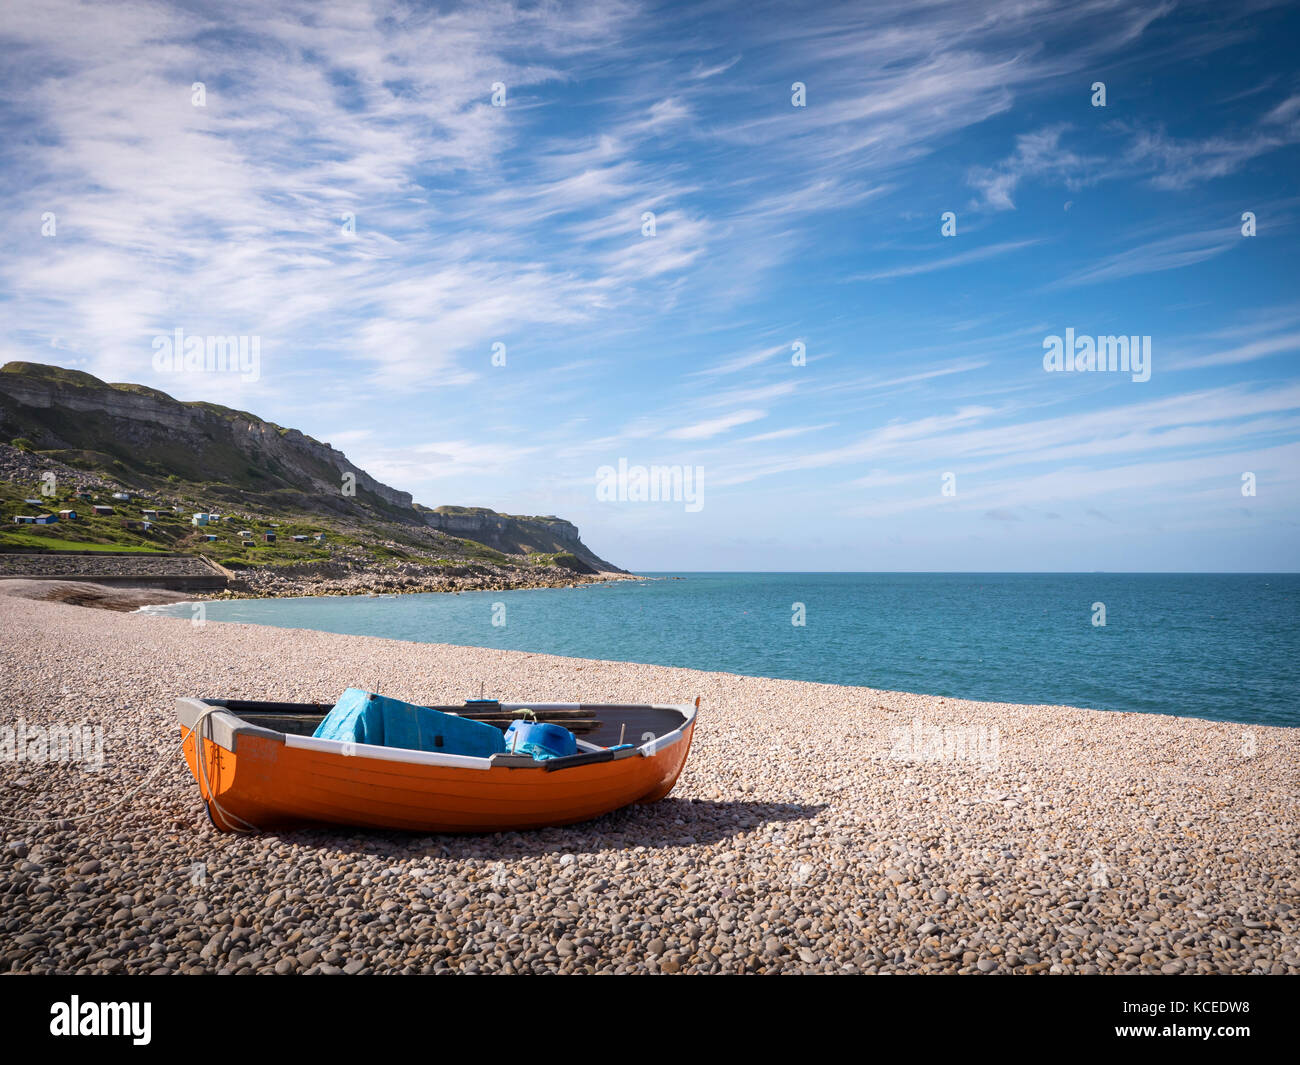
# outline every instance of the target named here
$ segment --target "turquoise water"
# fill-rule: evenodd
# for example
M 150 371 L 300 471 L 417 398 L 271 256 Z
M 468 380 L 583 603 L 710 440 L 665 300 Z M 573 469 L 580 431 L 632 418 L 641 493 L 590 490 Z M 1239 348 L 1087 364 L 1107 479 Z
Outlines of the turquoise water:
M 666 665 L 979 699 L 1172 714 L 1255 724 L 1300 725 L 1300 575 L 1052 574 L 793 574 L 698 573 L 651 575 L 656 579 L 563 589 L 368 598 L 347 597 L 213 602 L 206 606 L 208 619 Z M 795 603 L 804 604 L 806 625 L 792 625 Z M 1094 625 L 1094 603 L 1105 604 L 1105 626 Z M 192 608 L 181 605 L 157 611 L 189 618 Z

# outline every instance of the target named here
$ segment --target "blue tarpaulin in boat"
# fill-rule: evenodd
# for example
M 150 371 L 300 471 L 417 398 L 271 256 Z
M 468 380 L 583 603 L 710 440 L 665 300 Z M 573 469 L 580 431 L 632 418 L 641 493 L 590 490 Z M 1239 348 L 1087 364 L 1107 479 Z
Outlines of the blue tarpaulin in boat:
M 317 738 L 485 758 L 507 751 L 501 731 L 494 726 L 356 689 L 347 689 L 313 734 Z

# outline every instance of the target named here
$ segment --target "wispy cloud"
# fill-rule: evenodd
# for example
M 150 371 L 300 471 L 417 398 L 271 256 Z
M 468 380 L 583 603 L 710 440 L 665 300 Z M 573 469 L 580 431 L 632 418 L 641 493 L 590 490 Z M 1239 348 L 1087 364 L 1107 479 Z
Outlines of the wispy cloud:
M 776 356 L 787 353 L 791 350 L 789 345 L 781 344 L 733 356 L 716 365 L 692 372 L 691 376 L 717 376 L 731 374 L 750 369 L 761 364 L 771 362 Z
M 1124 160 L 1130 166 L 1151 171 L 1151 184 L 1164 189 L 1180 189 L 1233 174 L 1259 156 L 1300 142 L 1300 95 L 1291 95 L 1271 109 L 1251 128 L 1241 134 L 1179 139 L 1170 136 L 1163 130 L 1145 130 L 1137 132 Z
M 1015 208 L 1014 195 L 1019 185 L 1028 178 L 1061 180 L 1067 187 L 1076 188 L 1090 180 L 1090 173 L 1100 163 L 1097 159 L 1083 157 L 1062 147 L 1060 141 L 1067 127 L 1058 125 L 1018 136 L 1013 154 L 994 167 L 973 168 L 968 175 L 968 183 L 980 193 L 975 205 L 995 210 L 1011 210 Z
M 957 254 L 905 266 L 887 269 L 871 273 L 854 275 L 846 279 L 850 281 L 866 281 L 887 280 L 918 275 L 989 260 L 1041 242 L 1035 239 L 1000 243 L 972 249 Z
M 1049 284 L 1048 289 L 1093 284 L 1183 268 L 1204 262 L 1241 246 L 1241 232 L 1237 226 L 1225 226 L 1219 228 L 1177 233 L 1140 243 L 1100 259 Z
M 1230 348 L 1203 355 L 1171 359 L 1168 364 L 1169 369 L 1181 370 L 1234 365 L 1283 354 L 1300 352 L 1300 331 L 1253 341 Z
M 700 440 L 712 438 L 741 425 L 764 418 L 766 412 L 759 410 L 741 410 L 729 414 L 669 430 L 664 434 L 668 439 L 687 440 Z
M 848 545 L 850 563 L 892 542 L 960 545 L 996 533 L 1022 555 L 1050 497 L 1057 533 L 1106 531 L 1086 510 L 1114 515 L 1117 531 L 1158 498 L 1163 530 L 1212 527 L 1236 469 L 1266 474 L 1255 527 L 1300 519 L 1300 499 L 1284 466 L 1300 436 L 1294 365 L 1300 317 L 1286 282 L 1296 274 L 1294 163 L 1300 108 L 1283 44 L 1297 19 L 1284 9 L 1109 0 L 827 2 L 800 10 L 727 2 L 662 9 L 634 0 L 318 5 L 292 0 L 209 8 L 164 1 L 11 3 L 0 21 L 0 170 L 8 209 L 0 215 L 0 321 L 5 357 L 45 360 L 245 408 L 346 444 L 356 462 L 430 503 L 463 501 L 560 514 L 631 537 L 641 522 L 706 565 L 724 561 L 735 529 L 766 521 L 798 545 L 824 533 Z M 704 465 L 710 501 L 685 536 L 662 511 L 599 509 L 591 497 L 591 470 L 616 456 Z M 1103 319 L 1114 332 L 1156 334 L 1156 374 L 1140 387 L 1108 375 L 1045 375 L 1041 360 L 1044 333 Z M 192 334 L 260 336 L 261 380 L 155 373 L 151 338 L 180 326 Z M 937 236 L 944 210 L 962 215 L 956 240 Z M 1108 80 L 1110 107 L 1089 107 L 1089 85 Z M 1258 239 L 1240 233 L 1244 210 L 1258 214 Z M 957 474 L 958 496 L 939 495 L 941 473 Z M 57 216 L 57 235 L 40 235 L 45 214 Z

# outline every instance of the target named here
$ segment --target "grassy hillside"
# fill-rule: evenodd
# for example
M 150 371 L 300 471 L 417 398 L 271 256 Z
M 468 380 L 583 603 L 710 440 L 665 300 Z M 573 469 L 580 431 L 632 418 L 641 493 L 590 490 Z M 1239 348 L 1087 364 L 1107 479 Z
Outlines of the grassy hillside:
M 0 368 L 0 551 L 65 550 L 167 551 L 203 554 L 228 567 L 272 567 L 334 562 L 350 567 L 384 565 L 554 567 L 582 572 L 594 561 L 562 519 L 513 517 L 474 507 L 425 507 L 393 501 L 411 497 L 370 480 L 339 453 L 305 435 L 245 412 L 206 402 L 181 402 L 149 386 L 107 383 L 81 371 L 29 363 L 9 363 Z M 57 512 L 76 509 L 79 519 L 48 526 L 15 525 L 14 516 Z M 201 528 L 190 523 L 194 512 L 217 512 L 230 518 Z M 471 519 L 439 530 L 434 514 Z M 53 472 L 56 492 L 48 497 L 41 491 L 44 475 Z M 140 526 L 145 508 L 160 511 L 147 530 Z M 292 541 L 293 535 L 313 536 L 325 532 L 326 543 Z M 345 495 L 341 481 L 355 470 L 355 492 Z M 113 505 L 112 515 L 93 515 L 92 504 Z M 130 502 L 111 500 L 113 491 L 130 492 Z
M 6 393 L 0 377 L 0 422 L 4 441 L 23 440 L 48 458 L 143 489 L 183 483 L 196 486 L 212 498 L 233 505 L 247 496 L 273 497 L 275 506 L 309 510 L 324 508 L 346 513 L 352 506 L 313 488 L 313 482 L 339 484 L 339 469 L 301 449 L 294 454 L 298 469 L 290 469 L 267 449 L 240 448 L 235 441 L 248 437 L 248 425 L 262 426 L 269 432 L 283 437 L 293 431 L 246 412 L 202 401 L 182 402 L 148 386 L 106 383 L 79 371 L 30 363 L 12 362 L 0 367 L 0 375 L 12 375 L 28 383 L 48 384 L 81 401 L 111 404 L 115 397 L 145 396 L 166 409 L 197 414 L 191 433 L 181 434 L 145 420 L 130 421 L 99 410 L 75 409 L 56 403 L 46 408 L 22 404 Z M 392 505 L 359 485 L 355 497 L 390 521 L 419 521 L 410 509 Z M 302 433 L 297 438 L 318 447 L 325 446 Z

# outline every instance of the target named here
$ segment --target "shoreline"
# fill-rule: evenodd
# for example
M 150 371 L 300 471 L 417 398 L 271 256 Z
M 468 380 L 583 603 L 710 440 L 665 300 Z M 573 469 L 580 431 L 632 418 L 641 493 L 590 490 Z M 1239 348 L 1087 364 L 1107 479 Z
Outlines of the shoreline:
M 627 582 L 649 582 L 664 579 L 656 577 L 627 573 L 603 573 L 570 583 L 525 583 L 517 586 L 499 587 L 488 585 L 477 587 L 403 589 L 379 593 L 362 591 L 287 592 L 283 594 L 203 593 L 191 594 L 187 601 L 275 601 L 285 599 L 355 599 L 378 598 L 389 599 L 412 595 L 457 595 L 467 593 L 497 591 L 568 590 L 579 587 Z
M 11 576 L 0 578 L 0 595 L 116 610 L 144 611 L 148 606 L 226 601 L 331 598 L 395 598 L 399 595 L 430 594 L 460 594 L 464 592 L 569 589 L 582 585 L 651 580 L 634 574 L 602 572 L 571 581 L 528 583 L 502 587 L 491 583 L 479 586 L 395 588 L 377 592 L 360 588 L 353 590 L 302 591 L 300 586 L 280 592 L 264 589 L 256 593 L 226 590 L 208 593 L 192 590 L 184 591 L 126 584 L 103 585 L 89 579 L 68 579 Z
M 575 584 L 531 584 L 505 588 L 475 588 L 436 590 L 420 589 L 378 594 L 365 592 L 268 595 L 238 595 L 178 593 L 184 598 L 155 603 L 143 603 L 131 612 L 168 618 L 172 615 L 152 613 L 151 608 L 157 606 L 182 605 L 205 602 L 271 602 L 287 600 L 334 599 L 393 599 L 410 595 L 455 595 L 485 592 L 514 592 L 518 591 L 569 590 L 582 586 L 596 586 L 624 581 L 640 582 L 661 579 L 631 575 L 612 575 Z M 265 628 L 284 628 L 266 624 Z M 243 624 L 258 624 L 251 622 L 239 622 Z M 151 590 L 139 589 L 146 593 Z M 468 645 L 447 645 L 452 646 L 472 646 Z
M 566 662 L 672 670 L 751 681 L 802 685 L 934 701 L 941 704 L 947 703 L 1020 708 L 1028 710 L 1051 709 L 1083 714 L 1168 718 L 1247 730 L 1265 728 L 1294 731 L 1300 736 L 1300 725 L 1247 723 L 1192 715 L 1172 714 L 1157 710 L 1143 711 L 1101 708 L 1062 703 L 1013 702 L 894 689 L 873 688 L 830 681 L 812 680 L 719 670 L 706 670 L 693 667 L 624 659 L 605 659 L 549 652 L 490 647 L 486 645 L 462 644 L 332 632 L 328 630 L 271 625 L 248 621 L 209 619 L 204 624 L 235 625 L 285 632 L 309 632 L 323 635 L 375 640 L 418 647 L 542 657 Z M 182 600 L 172 604 L 148 604 L 132 610 L 133 614 L 167 620 L 186 620 L 173 615 L 154 612 L 150 607 L 160 605 L 185 605 L 196 600 Z
M 472 591 L 507 591 L 573 587 L 642 578 L 626 572 L 602 571 L 587 573 L 564 571 L 549 574 L 495 566 L 490 573 L 450 573 L 433 571 L 417 576 L 389 574 L 373 570 L 354 571 L 340 577 L 277 571 L 273 566 L 257 570 L 232 571 L 239 586 L 216 592 L 198 594 L 205 600 L 222 600 L 335 597 L 341 598 L 394 596 L 412 594 L 455 594 Z
M 1123 705 L 1099 705 L 1043 700 L 1041 692 L 1027 691 L 1021 684 L 1020 691 L 968 694 L 962 690 L 928 691 L 917 688 L 872 688 L 846 680 L 829 680 L 814 676 L 792 676 L 730 669 L 721 673 L 758 680 L 810 684 L 894 693 L 930 699 L 1015 706 L 1049 706 L 1107 714 L 1137 714 L 1179 718 L 1239 726 L 1243 728 L 1270 727 L 1300 730 L 1300 721 L 1263 721 L 1250 719 L 1241 709 L 1226 711 L 1198 705 L 1199 713 L 1177 712 L 1167 708 L 1134 709 Z M 538 646 L 504 647 L 488 643 L 463 643 L 409 636 L 374 636 L 424 646 L 506 651 L 545 655 L 574 660 L 716 672 L 698 664 L 617 657 L 596 658 L 591 655 L 592 648 L 574 648 L 557 651 Z M 207 617 L 212 623 L 257 625 L 285 631 L 315 632 L 362 636 L 371 635 L 365 632 L 342 632 L 305 623 L 273 623 L 243 616 L 229 618 Z M 203 600 L 187 599 L 140 605 L 135 612 L 150 616 L 177 617 L 181 615 L 161 612 L 154 607 L 178 607 Z M 263 602 L 275 602 L 282 599 L 355 598 L 393 599 L 397 596 L 279 596 L 263 598 Z M 645 583 L 657 582 L 667 578 L 650 575 L 630 575 L 622 579 Z M 510 591 L 539 589 L 506 589 Z
M 144 587 L 190 591 L 196 598 L 215 599 L 391 595 L 421 593 L 566 587 L 641 578 L 625 570 L 594 567 L 571 555 L 568 562 L 530 563 L 524 555 L 509 563 L 470 559 L 431 564 L 408 561 L 389 563 L 344 558 L 228 568 L 205 554 L 115 551 L 43 552 L 0 551 L 0 580 L 39 580 L 88 584 L 99 583 L 119 588 Z
M 57 763 L 0 764 L 0 892 L 33 932 L 0 952 L 0 968 L 23 972 L 407 971 L 846 972 L 1300 972 L 1300 768 L 1300 735 L 1292 728 L 1055 706 L 1023 706 L 666 667 L 295 630 L 118 613 L 0 595 L 6 662 L 0 686 L 11 714 L 35 725 L 81 722 L 104 730 L 105 766 L 96 773 Z M 321 826 L 241 838 L 214 832 L 178 752 L 172 705 L 179 694 L 331 701 L 351 683 L 415 701 L 458 701 L 481 685 L 504 700 L 677 701 L 702 696 L 700 728 L 678 787 L 666 800 L 579 825 L 522 834 L 420 837 Z M 140 798 L 82 821 L 58 821 L 90 812 L 157 773 Z M 11 821 L 40 812 L 55 820 L 38 828 Z M 145 919 L 153 932 L 135 939 L 122 931 Z
M 0 597 L 10 596 L 126 612 L 153 618 L 178 619 L 177 615 L 161 613 L 155 607 L 182 607 L 207 602 L 237 601 L 232 597 L 214 596 L 205 597 L 159 589 L 103 586 L 81 582 L 27 581 L 12 578 L 0 581 Z M 1151 710 L 1143 711 L 1084 706 L 1067 703 L 1041 703 L 992 699 L 896 689 L 877 689 L 837 682 L 722 671 L 722 675 L 783 683 L 798 683 L 881 692 L 942 701 L 1028 707 L 1046 706 L 1098 714 L 1137 714 L 1239 726 L 1244 729 L 1262 727 L 1300 729 L 1300 724 L 1256 723 Z M 423 646 L 542 655 L 569 660 L 633 666 L 713 672 L 692 667 L 624 659 L 599 659 L 541 651 L 496 648 L 480 645 L 361 636 Z M 307 627 L 270 625 L 252 621 L 207 619 L 214 624 L 237 624 L 291 632 L 308 632 L 348 636 L 357 635 Z M 239 600 L 277 601 L 282 599 L 351 598 L 397 598 L 393 595 L 327 595 L 243 597 Z M 617 578 L 623 580 L 658 581 L 663 577 L 628 575 Z M 548 586 L 505 590 L 514 591 L 570 588 L 572 586 Z M 411 592 L 405 594 L 449 594 Z

